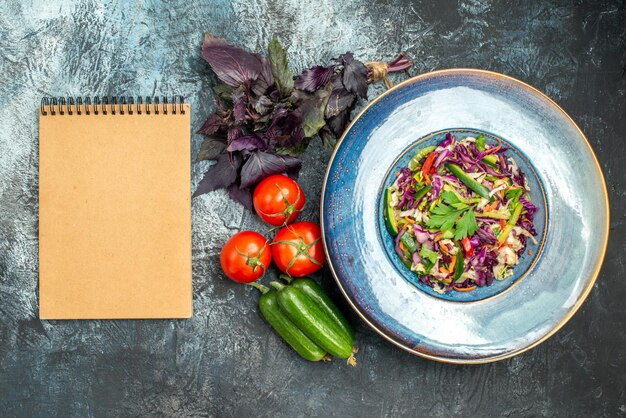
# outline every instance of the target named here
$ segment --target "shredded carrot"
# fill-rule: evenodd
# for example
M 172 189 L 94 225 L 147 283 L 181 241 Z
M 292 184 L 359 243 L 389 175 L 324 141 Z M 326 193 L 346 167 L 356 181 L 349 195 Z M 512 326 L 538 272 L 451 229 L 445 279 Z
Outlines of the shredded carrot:
M 506 221 L 504 219 L 500 219 L 499 222 L 501 228 L 504 229 L 506 226 Z
M 502 190 L 501 188 L 500 193 L 501 200 L 504 200 L 505 192 L 503 188 Z
M 452 273 L 454 270 L 457 258 L 453 255 L 450 263 L 448 267 L 449 272 Z
M 501 146 L 502 145 L 499 145 L 495 147 L 494 147 L 492 152 L 491 150 L 491 154 L 495 154 L 496 152 L 500 150 Z
M 442 266 L 440 268 L 440 272 L 445 273 L 443 274 L 448 274 L 451 272 L 448 269 Z
M 431 180 L 428 176 L 424 176 L 424 182 L 426 185 L 430 185 L 431 184 Z
M 450 284 L 452 282 L 452 278 L 444 278 L 446 279 L 442 279 L 442 282 L 445 284 Z
M 402 250 L 405 251 L 406 249 L 403 243 L 400 241 L 399 245 Z
M 468 292 L 474 290 L 478 286 L 474 285 L 466 288 L 462 288 L 455 285 L 456 286 L 453 286 L 454 289 L 461 292 Z
M 532 255 L 532 250 L 528 249 L 530 250 L 527 251 L 528 255 Z
M 407 222 L 411 224 L 415 224 L 415 220 L 413 220 L 408 217 L 404 217 L 404 218 Z
M 449 255 L 449 252 L 446 245 L 441 243 L 442 242 L 439 242 L 439 246 L 444 254 Z
M 489 212 L 495 209 L 495 208 L 498 203 L 499 202 L 495 201 L 485 206 L 484 211 L 485 212 Z
M 433 241 L 436 242 L 437 242 L 443 237 L 444 233 L 442 232 L 440 233 L 435 236 Z

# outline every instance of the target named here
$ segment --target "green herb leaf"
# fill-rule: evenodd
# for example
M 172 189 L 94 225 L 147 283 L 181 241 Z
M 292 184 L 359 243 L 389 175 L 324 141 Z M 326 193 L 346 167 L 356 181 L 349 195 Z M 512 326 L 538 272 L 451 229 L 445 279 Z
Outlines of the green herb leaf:
M 446 203 L 451 205 L 457 203 L 461 203 L 461 201 L 458 196 L 453 192 L 449 191 L 445 191 L 440 194 L 441 199 Z
M 220 84 L 216 84 L 213 88 L 214 93 L 220 97 L 220 99 L 224 100 L 232 104 L 232 100 L 231 95 L 235 90 L 236 89 L 231 86 L 227 84 L 223 83 L 218 83 Z
M 293 89 L 294 83 L 293 78 L 293 74 L 288 66 L 287 54 L 286 51 L 275 36 L 274 36 L 270 42 L 268 48 L 268 57 L 270 62 L 272 73 L 280 93 L 282 97 L 286 97 L 290 95 Z
M 458 210 L 464 210 L 470 207 L 469 206 L 469 205 L 460 202 L 458 203 L 451 204 L 451 206 Z
M 515 198 L 510 199 L 508 203 L 508 209 L 512 215 L 517 205 L 521 205 L 521 203 L 519 201 L 519 197 L 515 197 Z
M 424 246 L 423 245 L 419 253 L 419 255 L 423 258 L 421 259 L 425 259 L 429 261 L 430 265 L 434 265 L 436 263 L 438 256 L 437 252 L 430 250 Z
M 441 199 L 448 204 L 458 210 L 464 210 L 470 207 L 466 202 L 461 199 L 457 193 L 450 191 L 445 191 L 440 194 Z
M 523 194 L 523 190 L 520 188 L 512 188 L 508 190 L 505 193 L 506 198 L 510 200 L 514 199 L 518 199 Z
M 433 208 L 430 214 L 430 217 L 426 224 L 430 228 L 434 228 L 439 229 L 443 231 L 451 230 L 458 217 L 461 215 L 462 211 L 442 203 Z
M 306 138 L 310 138 L 316 135 L 323 126 L 327 125 L 324 116 L 324 111 L 326 107 L 330 93 L 330 89 L 319 89 L 312 98 L 305 100 L 298 109 L 301 113 L 302 121 L 302 129 Z
M 289 147 L 275 146 L 274 151 L 276 154 L 292 156 L 297 157 L 303 154 L 308 146 L 310 141 L 309 139 L 305 139 L 302 143 Z
M 480 152 L 483 152 L 485 150 L 486 146 L 486 142 L 485 138 L 483 134 L 480 134 L 476 139 L 475 144 L 477 148 Z
M 219 138 L 209 137 L 204 140 L 202 144 L 199 152 L 197 156 L 197 161 L 209 160 L 213 160 L 217 158 L 222 152 L 226 148 L 226 144 L 223 139 Z
M 474 210 L 469 210 L 463 214 L 463 215 L 456 223 L 455 240 L 460 240 L 467 236 L 471 236 L 477 231 L 478 227 L 476 220 Z

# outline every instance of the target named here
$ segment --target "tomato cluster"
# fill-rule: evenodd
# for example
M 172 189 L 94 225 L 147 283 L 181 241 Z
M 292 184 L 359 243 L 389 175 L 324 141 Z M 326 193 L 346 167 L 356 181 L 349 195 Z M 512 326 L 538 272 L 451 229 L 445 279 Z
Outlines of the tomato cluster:
M 295 180 L 283 175 L 274 175 L 265 179 L 256 186 L 253 195 L 253 203 L 256 213 L 267 223 L 273 226 L 282 226 L 271 243 L 262 235 L 253 231 L 242 231 L 232 236 L 222 249 L 220 259 L 222 270 L 231 280 L 241 283 L 250 283 L 262 277 L 273 260 L 280 271 L 294 277 L 303 277 L 321 269 L 326 260 L 321 237 L 321 231 L 319 225 L 309 222 L 300 222 L 292 223 L 298 216 L 306 201 L 303 190 Z

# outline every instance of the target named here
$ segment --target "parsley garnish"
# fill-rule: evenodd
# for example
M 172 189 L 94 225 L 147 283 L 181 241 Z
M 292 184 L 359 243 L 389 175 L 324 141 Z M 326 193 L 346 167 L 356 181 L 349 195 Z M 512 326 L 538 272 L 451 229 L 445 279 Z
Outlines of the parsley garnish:
M 478 228 L 474 212 L 470 206 L 462 202 L 458 196 L 452 192 L 444 191 L 441 195 L 441 199 L 448 204 L 442 203 L 438 204 L 430 213 L 430 217 L 426 224 L 430 228 L 434 228 L 443 231 L 450 231 L 455 228 L 454 240 L 460 240 L 467 236 L 473 235 Z
M 464 203 L 456 193 L 448 191 L 444 191 L 440 195 L 443 201 L 458 210 L 463 210 L 469 208 L 468 204 Z
M 475 216 L 474 211 L 470 209 L 464 213 L 464 214 L 456 223 L 455 239 L 460 240 L 467 236 L 472 236 L 476 232 L 478 228 Z
M 427 221 L 426 225 L 430 228 L 440 229 L 442 231 L 452 230 L 453 227 L 458 217 L 462 214 L 463 210 L 457 210 L 452 207 L 442 203 L 440 203 L 431 211 L 429 220 Z

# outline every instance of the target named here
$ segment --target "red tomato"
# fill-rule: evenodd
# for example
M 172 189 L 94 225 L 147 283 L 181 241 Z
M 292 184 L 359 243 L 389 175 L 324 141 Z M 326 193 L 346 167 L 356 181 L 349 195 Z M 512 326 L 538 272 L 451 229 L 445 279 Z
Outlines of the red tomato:
M 319 226 L 310 222 L 298 222 L 281 229 L 276 235 L 271 247 L 273 257 L 278 268 L 283 272 L 294 277 L 303 277 L 321 269 L 326 260 L 323 247 L 321 240 L 321 231 Z
M 221 250 L 220 261 L 222 269 L 228 278 L 236 282 L 243 283 L 249 283 L 261 278 L 271 263 L 272 258 L 267 239 L 258 233 L 253 231 L 242 231 L 231 237 Z
M 289 224 L 295 220 L 305 204 L 305 196 L 300 186 L 292 179 L 283 175 L 272 175 L 259 183 L 256 187 L 253 194 L 253 203 L 256 213 L 266 222 L 271 225 L 277 226 Z

